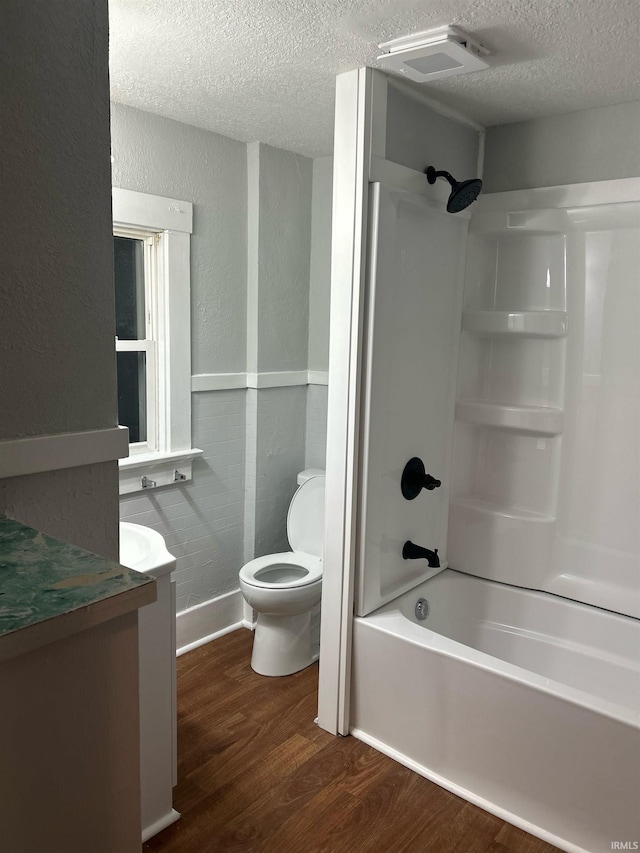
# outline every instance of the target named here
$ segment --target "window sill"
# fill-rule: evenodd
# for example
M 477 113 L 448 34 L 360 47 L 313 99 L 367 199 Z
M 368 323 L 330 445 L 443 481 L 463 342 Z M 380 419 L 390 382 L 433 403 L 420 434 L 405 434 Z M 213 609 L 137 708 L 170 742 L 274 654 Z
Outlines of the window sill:
M 123 495 L 135 492 L 150 492 L 157 488 L 172 485 L 181 485 L 192 479 L 192 466 L 193 460 L 202 455 L 203 451 L 196 448 L 187 450 L 170 452 L 157 452 L 138 454 L 119 460 L 119 494 Z

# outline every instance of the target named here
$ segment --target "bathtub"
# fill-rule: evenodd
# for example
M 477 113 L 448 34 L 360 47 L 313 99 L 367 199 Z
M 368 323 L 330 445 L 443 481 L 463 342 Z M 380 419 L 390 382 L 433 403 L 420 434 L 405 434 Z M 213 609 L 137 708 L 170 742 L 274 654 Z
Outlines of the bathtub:
M 640 833 L 640 621 L 547 594 L 517 588 L 446 570 L 366 617 L 355 618 L 352 687 L 352 734 L 445 788 L 505 820 L 571 853 L 603 853 L 612 849 L 638 849 Z M 428 617 L 419 621 L 414 611 L 419 598 L 428 600 Z

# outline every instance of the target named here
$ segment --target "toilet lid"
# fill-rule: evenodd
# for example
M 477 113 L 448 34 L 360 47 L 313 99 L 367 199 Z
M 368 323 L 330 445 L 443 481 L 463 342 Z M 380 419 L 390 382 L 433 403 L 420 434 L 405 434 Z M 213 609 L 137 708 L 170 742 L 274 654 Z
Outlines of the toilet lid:
M 293 551 L 299 551 L 319 557 L 323 556 L 324 534 L 324 510 L 325 476 L 317 476 L 309 479 L 298 488 L 291 501 L 287 519 L 287 533 L 289 542 Z

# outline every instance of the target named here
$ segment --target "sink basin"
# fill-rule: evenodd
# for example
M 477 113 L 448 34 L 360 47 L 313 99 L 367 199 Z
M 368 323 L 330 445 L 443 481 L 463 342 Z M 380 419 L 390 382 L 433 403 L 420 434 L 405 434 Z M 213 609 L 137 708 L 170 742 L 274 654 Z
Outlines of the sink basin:
M 127 568 L 158 578 L 173 571 L 176 566 L 176 560 L 167 550 L 162 535 L 148 527 L 127 522 L 121 522 L 119 526 L 120 530 L 120 563 Z

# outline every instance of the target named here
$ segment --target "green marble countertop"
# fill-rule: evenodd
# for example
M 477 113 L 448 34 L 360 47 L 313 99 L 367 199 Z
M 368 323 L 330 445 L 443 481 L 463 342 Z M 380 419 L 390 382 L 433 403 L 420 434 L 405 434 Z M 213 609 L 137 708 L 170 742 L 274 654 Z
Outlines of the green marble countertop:
M 116 609 L 112 600 L 104 610 L 112 615 L 103 618 L 113 618 L 119 609 L 124 612 L 155 600 L 154 578 L 134 571 L 80 548 L 61 541 L 11 519 L 1 518 L 0 523 L 0 642 L 7 636 L 77 611 L 91 609 L 108 599 L 151 585 L 142 595 L 132 596 L 131 601 Z M 77 617 L 74 630 L 82 627 Z M 93 618 L 87 622 L 104 621 Z

